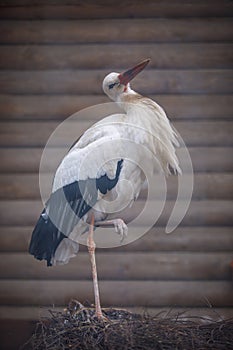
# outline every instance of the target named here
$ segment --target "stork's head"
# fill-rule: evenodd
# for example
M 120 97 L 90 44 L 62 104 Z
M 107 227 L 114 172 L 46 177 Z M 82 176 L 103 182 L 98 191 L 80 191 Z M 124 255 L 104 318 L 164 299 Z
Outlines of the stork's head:
M 114 72 L 109 74 L 104 78 L 103 85 L 103 89 L 105 93 L 109 96 L 109 98 L 115 101 L 119 101 L 120 99 L 121 94 L 129 92 L 130 90 L 129 82 L 139 73 L 145 68 L 148 63 L 149 63 L 150 59 L 146 59 L 137 65 L 121 73 L 114 73 Z

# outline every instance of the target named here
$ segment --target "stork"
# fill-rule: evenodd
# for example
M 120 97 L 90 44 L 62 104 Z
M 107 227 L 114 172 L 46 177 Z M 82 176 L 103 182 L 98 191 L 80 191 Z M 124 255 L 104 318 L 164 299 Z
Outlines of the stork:
M 136 200 L 145 181 L 145 176 L 139 165 L 141 157 L 146 157 L 138 152 L 138 164 L 129 160 L 127 156 L 127 149 L 124 150 L 124 155 L 120 157 L 115 147 L 110 145 L 104 153 L 100 146 L 104 146 L 109 140 L 118 140 L 118 144 L 125 139 L 129 140 L 144 147 L 154 154 L 160 164 L 164 174 L 169 174 L 172 168 L 175 173 L 181 173 L 175 149 L 178 144 L 176 135 L 163 109 L 157 103 L 150 99 L 142 96 L 130 88 L 130 81 L 146 67 L 150 60 L 146 59 L 135 66 L 121 73 L 110 73 L 103 79 L 103 90 L 109 98 L 119 104 L 124 109 L 124 113 L 110 116 L 89 128 L 72 147 L 61 162 L 55 174 L 52 191 L 43 211 L 40 216 L 32 234 L 29 251 L 38 260 L 47 260 L 47 266 L 67 263 L 69 259 L 77 254 L 79 246 L 77 241 L 71 234 L 75 227 L 76 237 L 89 229 L 87 244 L 91 262 L 95 299 L 96 314 L 97 318 L 103 318 L 100 302 L 95 257 L 95 245 L 93 234 L 95 227 L 113 226 L 123 241 L 127 234 L 128 228 L 126 224 L 119 215 L 119 210 L 110 215 L 108 211 L 108 203 L 117 195 L 118 203 L 124 203 L 127 199 L 130 205 Z M 121 178 L 130 180 L 133 185 L 130 199 L 121 182 Z M 94 154 L 91 163 L 86 160 L 90 154 Z M 105 158 L 110 151 L 111 160 Z M 148 162 L 153 168 L 153 164 L 148 158 Z M 139 127 L 135 132 L 133 126 Z

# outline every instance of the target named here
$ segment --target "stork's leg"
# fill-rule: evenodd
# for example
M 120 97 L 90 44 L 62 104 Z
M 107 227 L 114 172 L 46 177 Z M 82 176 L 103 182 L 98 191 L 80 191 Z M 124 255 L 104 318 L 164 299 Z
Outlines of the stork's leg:
M 92 215 L 87 242 L 88 249 L 90 256 L 92 271 L 93 282 L 94 288 L 95 302 L 96 312 L 96 316 L 99 318 L 103 318 L 102 309 L 101 311 L 99 292 L 98 283 L 97 272 L 95 256 L 95 247 L 96 247 L 93 236 L 94 220 L 94 215 Z
M 128 228 L 124 221 L 121 219 L 114 219 L 110 220 L 107 220 L 103 221 L 95 222 L 95 226 L 101 227 L 108 226 L 114 226 L 116 232 L 120 234 L 121 239 L 121 243 L 123 242 L 126 237 L 128 232 Z

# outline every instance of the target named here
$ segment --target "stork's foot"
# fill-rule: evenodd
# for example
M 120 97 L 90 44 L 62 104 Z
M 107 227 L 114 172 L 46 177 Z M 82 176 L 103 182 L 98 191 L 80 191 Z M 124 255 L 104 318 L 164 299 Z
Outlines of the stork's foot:
M 99 320 L 103 320 L 105 318 L 102 312 L 101 307 L 98 311 L 96 307 L 95 313 L 95 317 L 99 319 Z
M 113 223 L 116 233 L 118 233 L 120 235 L 121 239 L 121 243 L 123 243 L 124 240 L 127 236 L 128 232 L 128 228 L 124 221 L 121 219 L 115 219 L 114 221 L 113 219 Z
M 114 220 L 110 220 L 100 221 L 95 223 L 95 226 L 102 227 L 107 226 L 111 226 L 113 225 L 115 229 L 115 232 L 119 234 L 121 238 L 121 242 L 122 244 L 124 240 L 127 236 L 128 232 L 128 228 L 124 221 L 121 219 L 112 219 Z
M 96 316 L 98 320 L 106 322 L 109 322 L 109 319 L 104 315 L 103 314 L 101 309 L 101 312 L 97 312 L 96 310 L 95 315 Z

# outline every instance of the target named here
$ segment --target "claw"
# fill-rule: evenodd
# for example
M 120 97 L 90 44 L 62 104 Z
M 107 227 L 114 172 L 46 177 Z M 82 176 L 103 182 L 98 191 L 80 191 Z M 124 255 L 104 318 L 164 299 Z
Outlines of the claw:
M 120 242 L 123 243 L 124 240 L 127 236 L 128 232 L 128 228 L 127 226 L 122 219 L 115 219 L 114 222 L 115 231 L 119 234 L 121 238 Z
M 124 240 L 127 236 L 128 232 L 128 228 L 124 221 L 121 219 L 112 219 L 114 220 L 109 220 L 97 222 L 96 221 L 95 226 L 104 226 L 113 225 L 116 233 L 117 233 L 120 235 L 121 239 L 120 241 L 121 243 L 122 244 Z

